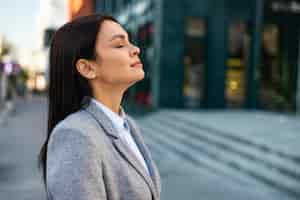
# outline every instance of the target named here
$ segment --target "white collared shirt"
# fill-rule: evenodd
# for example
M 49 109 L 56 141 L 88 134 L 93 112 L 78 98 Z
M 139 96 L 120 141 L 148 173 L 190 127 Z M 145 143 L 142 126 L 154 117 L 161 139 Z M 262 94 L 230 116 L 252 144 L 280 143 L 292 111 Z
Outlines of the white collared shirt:
M 93 98 L 92 99 L 92 100 L 109 118 L 113 123 L 119 134 L 119 135 L 122 139 L 122 141 L 125 141 L 129 147 L 131 149 L 138 159 L 142 164 L 148 173 L 149 174 L 150 174 L 148 168 L 144 159 L 135 142 L 132 136 L 129 131 L 130 131 L 128 126 L 125 122 L 125 113 L 122 108 L 121 106 L 120 110 L 121 109 L 120 115 L 119 115 L 114 112 L 109 108 L 102 103 Z

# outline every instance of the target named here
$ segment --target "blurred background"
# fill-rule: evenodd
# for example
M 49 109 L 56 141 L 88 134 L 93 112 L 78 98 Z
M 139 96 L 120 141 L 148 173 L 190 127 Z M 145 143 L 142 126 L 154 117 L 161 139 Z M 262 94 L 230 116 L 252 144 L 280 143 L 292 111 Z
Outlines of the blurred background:
M 146 142 L 159 168 L 162 180 L 162 200 L 197 199 L 219 200 L 236 199 L 248 199 L 293 200 L 300 199 L 300 114 L 300 0 L 163 0 L 45 0 L 7 1 L 3 0 L 0 7 L 0 200 L 46 199 L 40 172 L 37 167 L 37 156 L 46 136 L 47 112 L 48 62 L 49 46 L 53 35 L 60 26 L 77 17 L 97 13 L 106 12 L 116 17 L 141 49 L 141 56 L 146 74 L 144 80 L 136 84 L 127 91 L 122 103 L 126 110 L 135 117 L 140 126 Z

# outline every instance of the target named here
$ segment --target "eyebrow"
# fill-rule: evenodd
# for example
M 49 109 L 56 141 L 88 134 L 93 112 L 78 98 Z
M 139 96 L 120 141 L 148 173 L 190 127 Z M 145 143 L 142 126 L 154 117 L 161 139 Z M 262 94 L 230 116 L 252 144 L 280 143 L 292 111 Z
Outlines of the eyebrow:
M 117 34 L 113 36 L 110 40 L 111 41 L 117 38 L 126 39 L 126 35 L 122 34 Z

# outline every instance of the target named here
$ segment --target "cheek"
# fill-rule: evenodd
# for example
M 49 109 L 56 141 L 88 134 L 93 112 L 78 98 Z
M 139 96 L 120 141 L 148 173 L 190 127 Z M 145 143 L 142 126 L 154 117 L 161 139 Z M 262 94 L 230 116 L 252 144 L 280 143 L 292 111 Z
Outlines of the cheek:
M 117 50 L 113 50 L 105 56 L 104 59 L 105 66 L 110 66 L 110 69 L 113 70 L 119 70 L 125 67 L 129 67 L 130 65 L 130 60 L 129 53 L 125 51 Z
M 118 80 L 120 80 L 124 78 L 129 74 L 131 69 L 130 68 L 131 61 L 128 52 L 121 52 L 113 51 L 110 53 L 104 54 L 102 58 L 101 64 L 101 68 L 100 73 L 103 78 L 105 81 L 110 82 L 114 82 Z

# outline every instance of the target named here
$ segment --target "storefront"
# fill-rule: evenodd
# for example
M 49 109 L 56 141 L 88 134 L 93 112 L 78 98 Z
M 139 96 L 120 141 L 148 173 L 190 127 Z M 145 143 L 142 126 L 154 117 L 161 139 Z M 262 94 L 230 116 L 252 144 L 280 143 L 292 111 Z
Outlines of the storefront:
M 269 110 L 290 111 L 296 111 L 296 104 L 297 84 L 299 64 L 299 58 L 300 8 L 300 0 L 266 0 L 264 8 L 264 22 L 262 30 L 262 49 L 261 64 L 258 70 L 259 74 L 259 99 L 262 107 Z
M 210 1 L 204 0 L 194 1 L 190 0 L 158 1 L 145 0 L 133 6 L 127 6 L 117 17 L 133 36 L 142 51 L 141 56 L 145 64 L 145 80 L 137 84 L 131 91 L 130 99 L 134 104 L 147 107 L 199 109 L 212 108 L 242 108 L 261 109 L 279 111 L 295 111 L 296 105 L 299 53 L 299 22 L 300 4 L 294 0 L 287 1 L 279 0 L 246 0 L 242 1 L 234 0 L 218 0 Z
M 250 60 L 253 49 L 254 39 L 252 39 L 255 32 L 255 15 L 256 1 L 238 1 L 234 0 L 208 1 L 203 0 L 201 1 L 173 1 L 169 3 L 166 1 L 161 3 L 160 8 L 163 13 L 161 20 L 162 22 L 159 28 L 161 35 L 160 63 L 159 72 L 160 82 L 159 86 L 161 91 L 157 100 L 158 104 L 166 107 L 189 108 L 228 108 L 255 107 L 255 103 L 249 101 L 250 94 L 255 92 L 250 89 L 249 85 L 255 77 L 254 70 L 250 70 Z M 176 16 L 172 15 L 168 15 L 168 13 L 176 13 Z

